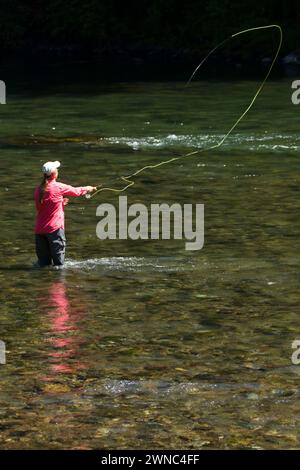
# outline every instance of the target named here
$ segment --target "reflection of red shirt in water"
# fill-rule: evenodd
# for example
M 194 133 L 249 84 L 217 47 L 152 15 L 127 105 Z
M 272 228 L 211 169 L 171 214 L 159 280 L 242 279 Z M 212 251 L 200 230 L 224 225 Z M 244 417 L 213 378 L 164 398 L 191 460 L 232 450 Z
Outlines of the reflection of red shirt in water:
M 45 190 L 44 196 L 42 204 L 39 201 L 40 186 L 35 189 L 34 197 L 37 211 L 35 233 L 42 234 L 51 233 L 61 228 L 64 229 L 64 209 L 63 198 L 66 196 L 79 196 L 87 194 L 87 187 L 74 187 L 52 180 L 48 184 Z

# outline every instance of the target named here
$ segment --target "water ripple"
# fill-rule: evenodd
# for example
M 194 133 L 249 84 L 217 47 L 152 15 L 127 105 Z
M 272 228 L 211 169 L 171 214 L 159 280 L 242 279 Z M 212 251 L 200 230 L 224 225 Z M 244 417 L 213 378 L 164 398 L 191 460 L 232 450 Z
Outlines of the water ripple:
M 217 143 L 224 137 L 224 134 L 179 135 L 170 134 L 166 136 L 128 137 L 111 137 L 103 139 L 106 142 L 113 145 L 126 145 L 135 150 L 147 148 L 164 148 L 177 146 L 199 148 L 207 147 Z M 300 149 L 300 136 L 284 134 L 286 135 L 272 133 L 272 134 L 255 135 L 235 134 L 228 137 L 223 145 L 229 147 L 236 145 L 246 145 L 247 147 L 251 144 L 250 150 L 255 150 L 264 149 L 269 150 L 284 151 L 288 150 L 293 151 Z
M 191 268 L 193 267 L 192 263 L 187 263 L 187 261 L 182 262 L 182 260 L 159 257 L 104 257 L 102 258 L 95 258 L 84 260 L 76 260 L 68 259 L 65 264 L 65 268 L 69 269 L 92 270 L 96 269 L 100 267 L 110 270 L 117 271 L 141 271 L 148 270 L 164 272 L 176 272 L 186 270 L 189 264 Z

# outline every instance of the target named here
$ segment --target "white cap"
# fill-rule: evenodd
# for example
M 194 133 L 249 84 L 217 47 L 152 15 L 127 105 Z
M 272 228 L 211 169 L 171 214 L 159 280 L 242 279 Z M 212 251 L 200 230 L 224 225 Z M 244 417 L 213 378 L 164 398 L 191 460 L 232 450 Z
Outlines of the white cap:
M 55 162 L 49 161 L 44 164 L 42 168 L 42 172 L 47 175 L 51 175 L 56 169 L 60 167 L 60 162 L 58 161 L 53 161 Z

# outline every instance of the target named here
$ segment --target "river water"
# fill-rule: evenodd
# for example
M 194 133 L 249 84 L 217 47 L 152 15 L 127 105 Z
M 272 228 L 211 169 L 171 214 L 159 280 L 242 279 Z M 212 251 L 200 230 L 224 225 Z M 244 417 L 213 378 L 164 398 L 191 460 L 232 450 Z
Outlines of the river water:
M 255 81 L 197 82 L 186 89 L 181 82 L 126 83 L 66 85 L 32 91 L 21 87 L 8 96 L 7 105 L 1 107 L 0 147 L 1 186 L 0 339 L 6 343 L 6 364 L 0 365 L 0 446 L 4 449 L 162 449 L 166 448 L 199 449 L 299 448 L 299 390 L 300 366 L 292 363 L 292 342 L 300 338 L 299 299 L 299 156 L 300 145 L 298 108 L 291 103 L 289 81 L 270 81 L 248 115 L 219 150 L 205 152 L 139 175 L 134 186 L 127 191 L 128 203 L 203 203 L 205 207 L 205 244 L 201 251 L 186 251 L 184 240 L 99 240 L 96 236 L 96 208 L 102 201 L 118 205 L 118 196 L 106 191 L 90 199 L 74 198 L 66 209 L 67 261 L 64 271 L 36 270 L 33 237 L 34 216 L 33 191 L 40 180 L 40 166 L 47 160 L 61 160 L 60 180 L 74 185 L 99 184 L 121 187 L 118 177 L 134 172 L 140 167 L 211 145 L 219 141 L 249 102 L 257 86 Z

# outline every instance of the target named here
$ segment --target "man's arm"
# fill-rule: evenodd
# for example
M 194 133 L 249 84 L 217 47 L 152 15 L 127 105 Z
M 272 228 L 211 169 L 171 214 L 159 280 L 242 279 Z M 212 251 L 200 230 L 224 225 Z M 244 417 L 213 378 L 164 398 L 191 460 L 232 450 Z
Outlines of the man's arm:
M 84 195 L 95 190 L 96 190 L 96 188 L 92 186 L 76 187 L 62 183 L 60 183 L 60 186 L 62 193 L 63 196 L 71 196 L 76 197 Z

